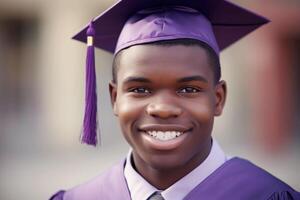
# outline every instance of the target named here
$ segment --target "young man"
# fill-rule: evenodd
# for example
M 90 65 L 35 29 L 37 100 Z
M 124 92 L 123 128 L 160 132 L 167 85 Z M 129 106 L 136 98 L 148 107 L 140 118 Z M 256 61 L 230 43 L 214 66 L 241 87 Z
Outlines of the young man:
M 248 161 L 236 157 L 228 159 L 211 135 L 215 116 L 221 115 L 226 100 L 226 83 L 220 79 L 219 51 L 266 22 L 267 20 L 226 1 L 195 1 L 175 0 L 171 1 L 153 0 L 123 0 L 116 4 L 77 35 L 74 38 L 85 42 L 88 34 L 87 90 L 85 122 L 83 141 L 89 144 L 96 144 L 95 85 L 93 51 L 92 45 L 115 53 L 113 68 L 113 79 L 109 86 L 114 113 L 118 117 L 123 135 L 132 148 L 127 158 L 103 174 L 88 182 L 66 191 L 60 191 L 50 199 L 75 200 L 79 199 L 92 200 L 100 199 L 111 200 L 125 199 L 140 200 L 154 199 L 177 200 L 203 199 L 208 200 L 226 199 L 237 200 L 300 199 L 300 194 L 284 183 Z

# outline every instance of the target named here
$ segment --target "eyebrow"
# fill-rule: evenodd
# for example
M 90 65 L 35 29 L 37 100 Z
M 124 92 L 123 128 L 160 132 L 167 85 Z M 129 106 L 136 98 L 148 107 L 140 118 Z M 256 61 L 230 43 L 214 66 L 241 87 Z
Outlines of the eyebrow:
M 208 80 L 205 78 L 201 76 L 197 76 L 199 75 L 195 76 L 191 76 L 182 78 L 177 81 L 177 82 L 181 83 L 183 82 L 198 81 L 204 82 L 208 83 Z
M 188 76 L 190 77 L 185 77 L 181 78 L 176 82 L 181 83 L 193 81 L 199 81 L 203 82 L 208 83 L 208 80 L 201 76 Z M 137 82 L 146 83 L 150 83 L 152 82 L 148 79 L 143 77 L 139 77 L 131 76 L 132 77 L 128 77 L 122 82 L 124 83 Z
M 132 77 L 128 77 L 123 81 L 124 83 L 135 82 L 149 83 L 152 82 L 148 79 L 143 77 L 138 77 L 130 76 Z

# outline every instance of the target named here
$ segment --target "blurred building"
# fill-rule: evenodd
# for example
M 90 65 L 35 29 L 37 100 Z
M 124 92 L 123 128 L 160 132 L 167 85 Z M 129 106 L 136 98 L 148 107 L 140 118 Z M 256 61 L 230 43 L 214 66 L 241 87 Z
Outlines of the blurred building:
M 107 84 L 110 80 L 112 55 L 100 50 L 96 51 L 96 56 L 100 113 L 99 117 L 102 135 L 102 146 L 96 149 L 80 144 L 79 137 L 81 130 L 84 96 L 84 70 L 86 49 L 85 45 L 69 39 L 91 19 L 112 4 L 114 0 L 91 1 L 69 0 L 60 1 L 30 0 L 0 0 L 0 174 L 0 199 L 46 199 L 58 189 L 71 187 L 94 176 L 127 154 L 128 146 L 122 138 L 111 110 Z M 254 0 L 250 1 L 234 0 L 239 4 L 270 18 L 272 22 L 225 50 L 221 55 L 223 78 L 227 81 L 229 93 L 224 115 L 217 119 L 214 134 L 228 154 L 246 157 L 285 181 L 299 190 L 300 186 L 298 168 L 300 164 L 299 150 L 300 138 L 300 98 L 299 94 L 300 78 L 300 25 L 299 0 Z

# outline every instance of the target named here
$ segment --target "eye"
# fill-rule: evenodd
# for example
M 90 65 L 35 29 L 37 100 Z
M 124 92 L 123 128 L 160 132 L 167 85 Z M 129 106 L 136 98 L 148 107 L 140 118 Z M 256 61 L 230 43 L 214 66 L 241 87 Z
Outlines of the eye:
M 146 88 L 140 87 L 136 87 L 138 88 L 133 88 L 128 91 L 130 92 L 140 94 L 147 94 L 151 93 L 150 90 L 149 90 Z
M 196 93 L 200 92 L 200 89 L 193 87 L 183 87 L 185 88 L 181 88 L 178 92 L 179 93 Z

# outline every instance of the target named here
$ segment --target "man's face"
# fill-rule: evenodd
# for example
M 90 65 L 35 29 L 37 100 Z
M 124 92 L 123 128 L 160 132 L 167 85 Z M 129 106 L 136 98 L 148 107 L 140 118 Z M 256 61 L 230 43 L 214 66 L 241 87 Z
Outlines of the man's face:
M 202 162 L 208 154 L 211 146 L 211 134 L 213 126 L 214 117 L 221 114 L 225 99 L 226 88 L 224 81 L 217 84 L 214 83 L 214 76 L 212 68 L 209 63 L 206 51 L 202 48 L 198 46 L 184 46 L 180 45 L 170 46 L 144 45 L 137 45 L 124 50 L 119 61 L 119 66 L 117 74 L 117 84 L 111 83 L 110 89 L 114 111 L 119 120 L 122 131 L 124 136 L 133 149 L 133 155 L 135 164 L 138 168 L 143 165 L 162 170 L 183 167 L 188 167 L 193 168 Z

